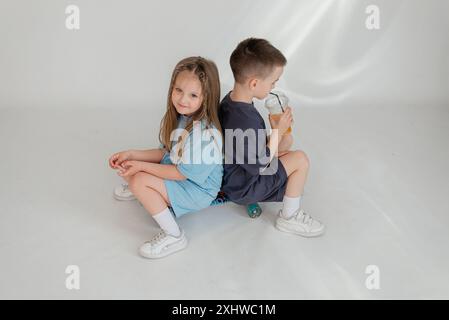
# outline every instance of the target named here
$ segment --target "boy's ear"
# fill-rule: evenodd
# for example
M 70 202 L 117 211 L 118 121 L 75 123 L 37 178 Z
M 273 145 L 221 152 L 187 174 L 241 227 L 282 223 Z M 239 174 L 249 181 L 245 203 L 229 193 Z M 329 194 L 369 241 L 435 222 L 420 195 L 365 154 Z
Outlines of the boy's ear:
M 252 78 L 251 80 L 250 78 L 249 85 L 250 89 L 253 90 L 255 89 L 258 83 L 258 79 L 256 78 Z

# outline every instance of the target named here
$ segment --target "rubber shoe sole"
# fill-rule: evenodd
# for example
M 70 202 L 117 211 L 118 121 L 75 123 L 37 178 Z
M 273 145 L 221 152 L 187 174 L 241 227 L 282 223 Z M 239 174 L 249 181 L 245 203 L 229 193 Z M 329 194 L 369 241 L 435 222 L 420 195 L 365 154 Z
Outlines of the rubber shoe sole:
M 302 232 L 295 230 L 288 229 L 282 225 L 277 223 L 275 225 L 277 229 L 283 232 L 289 233 L 302 236 L 303 237 L 309 238 L 318 237 L 325 233 L 325 228 L 323 225 L 323 228 L 318 231 L 312 232 Z
M 149 259 L 159 259 L 175 253 L 181 251 L 187 247 L 188 243 L 188 241 L 186 237 L 181 241 L 170 245 L 170 250 L 167 249 L 156 255 L 152 255 L 147 253 L 141 249 L 139 249 L 139 252 L 142 257 Z

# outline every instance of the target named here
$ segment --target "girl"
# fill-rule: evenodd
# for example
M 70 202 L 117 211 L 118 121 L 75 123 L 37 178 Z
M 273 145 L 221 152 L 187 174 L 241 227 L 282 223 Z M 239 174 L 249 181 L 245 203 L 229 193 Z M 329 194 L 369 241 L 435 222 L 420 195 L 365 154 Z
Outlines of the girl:
M 176 66 L 172 74 L 168 95 L 166 112 L 161 122 L 159 137 L 161 144 L 159 149 L 123 151 L 112 155 L 109 160 L 110 167 L 118 170 L 118 174 L 129 183 L 113 190 L 115 198 L 121 200 L 131 200 L 137 198 L 160 226 L 161 230 L 155 237 L 141 246 L 139 251 L 141 255 L 147 258 L 160 258 L 184 249 L 187 245 L 187 239 L 183 230 L 179 228 L 174 218 L 209 206 L 220 190 L 223 172 L 222 161 L 222 139 L 221 128 L 218 117 L 218 110 L 220 95 L 220 87 L 218 69 L 212 61 L 199 57 L 192 57 L 181 60 Z

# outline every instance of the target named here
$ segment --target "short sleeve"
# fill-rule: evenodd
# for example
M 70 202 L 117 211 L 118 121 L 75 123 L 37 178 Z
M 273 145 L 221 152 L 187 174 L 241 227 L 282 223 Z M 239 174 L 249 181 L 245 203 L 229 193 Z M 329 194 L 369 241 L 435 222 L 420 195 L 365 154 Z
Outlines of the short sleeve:
M 259 129 L 255 136 L 251 135 L 246 139 L 244 141 L 244 158 L 243 162 L 242 167 L 252 175 L 259 175 L 265 168 L 269 166 L 270 154 L 270 150 L 267 145 L 267 137 L 265 129 Z
M 207 179 L 214 169 L 215 169 L 216 165 L 192 164 L 185 164 L 181 163 L 177 165 L 177 168 L 183 176 L 199 185 L 203 184 Z
M 209 129 L 204 129 L 197 133 L 195 130 L 191 133 L 189 135 L 183 148 L 183 154 L 181 159 L 177 165 L 178 170 L 188 179 L 198 184 L 203 184 L 211 174 L 214 169 L 218 166 L 222 166 L 223 161 L 222 148 L 222 138 L 220 132 L 213 128 Z

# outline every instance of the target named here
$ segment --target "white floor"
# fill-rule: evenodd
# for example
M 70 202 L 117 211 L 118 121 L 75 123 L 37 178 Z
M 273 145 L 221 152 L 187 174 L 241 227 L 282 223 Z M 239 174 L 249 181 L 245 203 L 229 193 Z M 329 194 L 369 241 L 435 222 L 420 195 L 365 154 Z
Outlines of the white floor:
M 156 136 L 160 118 L 149 109 L 136 109 L 123 112 L 92 107 L 65 109 L 0 109 L 0 134 L 2 181 L 0 189 L 0 298 L 51 298 L 74 299 L 88 298 L 187 299 L 344 299 L 449 298 L 449 200 L 449 143 L 449 110 L 448 106 L 365 105 L 327 108 L 303 108 L 297 111 L 294 132 L 297 137 L 295 147 L 307 151 L 312 163 L 303 203 L 304 209 L 327 224 L 327 232 L 322 238 L 306 239 L 281 233 L 272 226 L 280 204 L 262 204 L 264 212 L 256 221 L 248 218 L 243 207 L 232 204 L 207 209 L 181 218 L 178 222 L 186 231 L 191 243 L 185 251 L 158 261 L 145 260 L 137 255 L 137 247 L 157 231 L 156 224 L 137 202 L 117 202 L 112 197 L 112 187 L 122 180 L 107 165 L 107 158 L 114 152 L 129 148 L 149 148 L 157 146 Z M 68 290 L 65 286 L 67 265 L 78 265 L 81 272 L 81 290 Z M 374 264 L 380 269 L 380 290 L 368 290 L 366 267 Z

